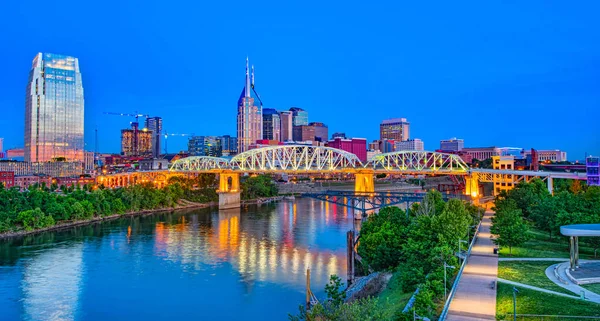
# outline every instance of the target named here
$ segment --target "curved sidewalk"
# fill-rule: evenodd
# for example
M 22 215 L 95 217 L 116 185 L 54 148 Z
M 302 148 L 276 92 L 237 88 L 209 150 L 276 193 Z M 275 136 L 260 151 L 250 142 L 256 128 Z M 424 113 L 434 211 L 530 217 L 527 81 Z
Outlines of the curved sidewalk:
M 491 218 L 495 213 L 491 211 L 487 211 L 482 220 L 477 239 L 474 245 L 457 288 L 457 292 L 451 302 L 446 320 L 453 321 L 495 320 L 496 310 L 496 287 L 491 285 L 496 284 L 498 269 L 498 256 L 493 253 L 494 245 L 491 239 L 490 229 L 491 223 Z
M 566 274 L 565 269 L 569 268 L 568 263 L 558 263 L 558 264 L 554 264 L 548 267 L 545 271 L 546 276 L 551 280 L 557 285 L 570 291 L 577 295 L 578 295 L 583 291 L 585 295 L 586 300 L 600 304 L 600 294 L 590 291 L 572 282 L 570 278 L 568 278 Z M 554 273 L 554 268 L 558 265 L 557 272 L 559 276 L 562 280 L 559 280 Z M 566 282 L 566 284 L 562 282 Z

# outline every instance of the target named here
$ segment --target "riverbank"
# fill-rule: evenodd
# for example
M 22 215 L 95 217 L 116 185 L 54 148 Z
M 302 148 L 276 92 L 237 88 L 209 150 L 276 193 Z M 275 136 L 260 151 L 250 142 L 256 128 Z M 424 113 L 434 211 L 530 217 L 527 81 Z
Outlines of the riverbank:
M 96 216 L 89 219 L 63 222 L 49 227 L 27 231 L 26 230 L 15 232 L 10 232 L 0 233 L 0 240 L 20 237 L 27 236 L 50 231 L 56 231 L 75 227 L 87 225 L 94 223 L 114 220 L 123 217 L 127 217 L 140 216 L 164 212 L 187 209 L 198 209 L 218 206 L 218 202 L 198 203 L 185 200 L 180 200 L 180 204 L 174 207 L 129 212 L 122 214 L 114 214 L 106 216 Z

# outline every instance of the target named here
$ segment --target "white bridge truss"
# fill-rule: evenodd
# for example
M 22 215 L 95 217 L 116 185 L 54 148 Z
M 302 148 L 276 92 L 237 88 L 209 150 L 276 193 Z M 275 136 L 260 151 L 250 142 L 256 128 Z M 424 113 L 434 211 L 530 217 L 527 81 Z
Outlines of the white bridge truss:
M 450 174 L 454 175 L 461 174 L 467 174 L 469 170 L 469 166 L 457 155 L 425 151 L 398 151 L 396 152 L 381 154 L 374 156 L 364 167 L 369 169 L 373 169 L 377 172 L 394 172 L 412 174 Z
M 177 172 L 207 172 L 225 170 L 230 169 L 230 165 L 228 160 L 224 158 L 213 157 L 207 156 L 192 156 L 176 160 L 171 166 L 169 170 Z

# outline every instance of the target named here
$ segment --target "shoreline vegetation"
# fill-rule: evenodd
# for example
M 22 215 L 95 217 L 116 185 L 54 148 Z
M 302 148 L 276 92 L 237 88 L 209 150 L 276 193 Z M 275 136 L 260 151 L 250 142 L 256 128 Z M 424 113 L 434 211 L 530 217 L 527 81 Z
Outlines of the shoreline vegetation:
M 106 221 L 128 216 L 138 216 L 184 209 L 192 209 L 205 208 L 218 205 L 217 182 L 215 174 L 202 174 L 195 178 L 171 177 L 166 186 L 160 189 L 149 183 L 113 189 L 90 185 L 71 187 L 53 185 L 49 186 L 35 184 L 22 191 L 17 187 L 6 189 L 0 184 L 0 240 L 21 237 L 48 231 L 54 231 Z M 269 176 L 261 175 L 244 178 L 241 183 L 241 197 L 244 205 L 269 203 L 279 199 L 277 188 Z

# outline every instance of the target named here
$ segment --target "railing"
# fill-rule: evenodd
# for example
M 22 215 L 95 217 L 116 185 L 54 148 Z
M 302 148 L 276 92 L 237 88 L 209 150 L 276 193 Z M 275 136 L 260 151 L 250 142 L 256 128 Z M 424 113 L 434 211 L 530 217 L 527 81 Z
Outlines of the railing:
M 446 319 L 451 302 L 456 292 L 459 282 L 469 258 L 473 247 L 476 240 L 478 236 L 480 227 L 483 220 L 483 216 L 478 225 L 475 233 L 470 243 L 469 248 L 462 263 L 459 271 L 454 282 L 439 319 L 437 320 L 443 321 Z

